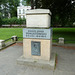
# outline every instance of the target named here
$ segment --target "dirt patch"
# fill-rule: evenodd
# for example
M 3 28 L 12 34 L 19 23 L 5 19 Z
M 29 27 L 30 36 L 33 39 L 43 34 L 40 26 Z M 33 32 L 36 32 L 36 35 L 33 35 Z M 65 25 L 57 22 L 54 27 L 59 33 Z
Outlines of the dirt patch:
M 12 45 L 11 46 L 17 45 L 18 46 L 23 46 L 23 43 L 16 43 Z

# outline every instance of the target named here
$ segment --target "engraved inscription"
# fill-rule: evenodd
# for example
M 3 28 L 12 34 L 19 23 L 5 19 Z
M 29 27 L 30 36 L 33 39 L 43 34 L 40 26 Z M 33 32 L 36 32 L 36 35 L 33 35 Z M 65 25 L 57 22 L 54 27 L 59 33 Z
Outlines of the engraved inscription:
M 23 29 L 23 37 L 26 38 L 32 38 L 45 39 L 50 39 L 51 35 L 50 37 L 51 33 L 51 29 L 25 29 L 27 28 Z
M 34 55 L 40 56 L 40 42 L 31 41 L 31 54 Z
M 38 31 L 34 30 L 28 30 L 28 32 L 26 32 L 26 37 L 47 37 L 45 36 L 48 34 L 44 33 L 44 31 L 40 31 L 36 30 Z

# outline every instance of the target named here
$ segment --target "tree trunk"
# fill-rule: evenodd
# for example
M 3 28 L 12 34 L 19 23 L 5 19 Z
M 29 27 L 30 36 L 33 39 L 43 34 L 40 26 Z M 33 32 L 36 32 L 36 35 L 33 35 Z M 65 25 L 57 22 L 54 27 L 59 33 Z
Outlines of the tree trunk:
M 34 0 L 31 0 L 31 9 L 34 9 Z
M 37 0 L 35 0 L 35 9 L 37 9 Z

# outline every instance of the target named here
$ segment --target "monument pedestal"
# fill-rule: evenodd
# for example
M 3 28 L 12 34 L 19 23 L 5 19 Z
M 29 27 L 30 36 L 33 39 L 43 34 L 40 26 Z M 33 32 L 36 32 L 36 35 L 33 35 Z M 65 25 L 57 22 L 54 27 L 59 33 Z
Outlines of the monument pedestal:
M 50 70 L 54 70 L 55 68 L 55 62 L 56 54 L 55 53 L 51 53 L 51 56 L 50 61 L 44 60 L 42 60 L 38 59 L 40 60 L 36 59 L 26 58 L 23 56 L 22 56 L 18 59 L 17 60 L 18 62 L 17 63 L 21 65 L 24 65 L 34 67 L 45 68 Z
M 53 52 L 51 55 L 52 45 L 52 29 L 51 28 L 49 29 L 34 29 L 30 28 L 32 29 L 28 28 L 24 28 L 23 31 L 23 56 L 22 56 L 17 60 L 18 62 L 17 63 L 30 66 L 35 67 L 46 68 L 54 70 L 55 66 L 55 55 Z
M 39 75 L 52 75 L 50 71 L 51 70 L 49 69 L 54 70 L 55 66 L 55 56 L 57 56 L 53 53 L 51 53 L 52 43 L 52 28 L 50 28 L 51 14 L 51 13 L 48 9 L 44 10 L 46 9 L 37 9 L 33 10 L 29 10 L 26 14 L 27 17 L 26 22 L 27 23 L 26 26 L 28 28 L 24 28 L 23 31 L 23 56 L 20 57 L 17 61 L 18 61 L 17 63 L 27 66 L 27 68 L 24 74 L 20 74 L 23 75 L 38 75 L 38 73 L 40 73 Z M 27 69 L 29 69 L 28 72 L 27 71 L 26 73 Z M 33 67 L 33 71 L 32 69 Z M 40 71 L 41 69 L 41 73 Z
M 23 39 L 23 55 L 25 58 L 36 59 L 41 60 L 45 60 L 50 61 L 51 48 L 53 48 L 51 46 L 52 42 L 51 44 L 52 38 L 51 40 L 41 39 Z

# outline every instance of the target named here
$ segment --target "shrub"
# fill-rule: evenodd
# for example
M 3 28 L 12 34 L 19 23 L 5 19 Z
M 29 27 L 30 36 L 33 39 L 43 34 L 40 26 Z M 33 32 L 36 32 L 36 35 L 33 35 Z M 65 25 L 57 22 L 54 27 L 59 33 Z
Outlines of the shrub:
M 24 19 L 20 19 L 22 18 L 17 19 L 17 17 L 13 17 L 8 19 L 7 18 L 2 20 L 2 24 L 7 25 L 8 24 L 12 25 L 13 24 L 21 24 L 19 25 L 24 24 L 26 23 L 26 20 Z
M 7 24 L 5 25 L 9 24 L 9 20 L 5 19 L 2 19 L 2 24 L 4 25 Z

